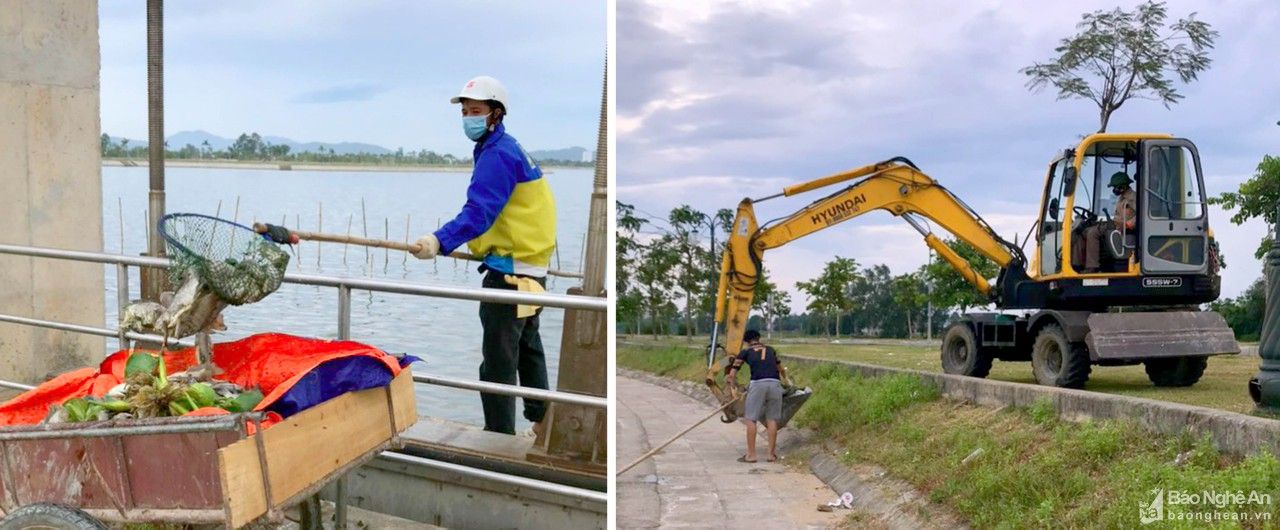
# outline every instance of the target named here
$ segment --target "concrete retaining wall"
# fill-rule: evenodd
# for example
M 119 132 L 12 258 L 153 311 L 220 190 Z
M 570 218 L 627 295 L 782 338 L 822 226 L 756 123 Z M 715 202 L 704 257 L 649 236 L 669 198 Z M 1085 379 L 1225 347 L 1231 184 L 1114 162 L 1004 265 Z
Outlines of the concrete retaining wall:
M 0 4 L 0 201 L 0 243 L 96 251 L 102 250 L 100 155 L 98 5 L 96 0 L 3 0 Z M 0 255 L 0 313 L 97 326 L 104 324 L 104 270 L 102 265 Z M 103 338 L 0 323 L 0 378 L 32 383 L 68 369 L 95 364 L 102 358 L 105 344 Z
M 878 377 L 897 374 L 910 374 L 934 384 L 944 396 L 992 407 L 1009 406 L 1029 406 L 1041 399 L 1048 399 L 1063 419 L 1074 421 L 1089 419 L 1129 419 L 1149 430 L 1168 435 L 1208 433 L 1217 448 L 1224 452 L 1241 455 L 1252 454 L 1264 449 L 1280 456 L 1280 421 L 1208 408 L 1161 401 L 1093 392 L 886 367 L 843 361 L 836 361 L 783 354 L 783 359 L 790 366 L 816 366 L 830 363 L 869 377 Z

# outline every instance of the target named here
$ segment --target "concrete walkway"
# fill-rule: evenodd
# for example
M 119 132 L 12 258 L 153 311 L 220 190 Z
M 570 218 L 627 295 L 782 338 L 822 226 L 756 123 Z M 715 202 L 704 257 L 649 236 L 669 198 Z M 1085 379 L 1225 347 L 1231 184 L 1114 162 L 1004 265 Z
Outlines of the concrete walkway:
M 714 418 L 698 427 L 653 457 L 617 478 L 617 523 L 619 528 L 757 528 L 788 529 L 830 528 L 837 526 L 849 512 L 845 510 L 827 513 L 817 511 L 816 507 L 835 498 L 837 494 L 810 473 L 789 468 L 781 463 L 766 463 L 767 445 L 762 439 L 757 448 L 760 463 L 750 464 L 735 462 L 745 450 L 744 428 L 741 423 L 725 424 Z M 651 384 L 620 376 L 617 380 L 617 424 L 618 465 L 623 467 L 710 412 L 712 408 L 682 394 Z

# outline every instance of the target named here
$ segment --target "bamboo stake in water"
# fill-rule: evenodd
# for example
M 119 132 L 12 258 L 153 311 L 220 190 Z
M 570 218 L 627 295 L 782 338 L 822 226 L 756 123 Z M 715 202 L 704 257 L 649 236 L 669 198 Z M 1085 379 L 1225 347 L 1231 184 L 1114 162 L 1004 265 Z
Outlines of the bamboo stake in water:
M 297 268 L 301 268 L 302 257 L 301 254 L 302 245 L 296 245 L 297 261 Z M 300 214 L 295 214 L 295 226 L 301 229 L 300 218 Z
M 555 249 L 556 269 L 563 269 L 560 257 L 560 246 L 557 239 L 555 243 Z
M 348 238 L 350 237 L 352 228 L 353 214 L 349 214 L 347 233 Z M 345 267 L 347 264 L 347 251 L 350 245 L 344 244 L 343 249 L 343 263 Z
M 362 220 L 362 229 L 364 238 L 368 239 L 368 235 L 367 218 L 365 204 L 365 200 L 362 196 L 361 202 Z M 372 265 L 371 264 L 371 256 L 369 247 L 365 247 L 366 255 L 365 269 L 367 274 L 371 272 Z
M 286 220 L 287 222 L 287 214 L 282 214 L 282 220 L 280 224 L 281 227 L 287 227 Z M 295 260 L 291 260 L 294 262 L 295 268 L 299 267 L 296 258 Z
M 122 200 L 118 195 L 118 214 L 120 233 L 120 254 L 125 255 L 125 234 L 123 214 Z
M 240 206 L 240 197 L 241 196 L 237 195 L 235 205 L 233 217 L 233 223 L 238 222 L 238 214 Z M 233 249 L 234 247 L 234 242 L 236 233 L 235 229 L 231 231 L 230 242 Z
M 384 217 L 384 240 L 389 240 L 389 218 Z M 386 273 L 389 260 L 389 249 L 384 249 L 384 273 Z
M 409 242 L 409 234 L 411 229 L 410 224 L 411 214 L 406 214 L 406 221 L 405 240 L 406 246 Z M 403 257 L 403 265 L 407 266 L 407 258 L 408 254 L 406 252 Z
M 318 223 L 317 232 L 323 232 L 323 206 L 321 201 L 318 205 Z M 316 266 L 318 271 L 321 266 L 321 251 L 322 243 L 317 242 L 316 246 L 317 253 Z

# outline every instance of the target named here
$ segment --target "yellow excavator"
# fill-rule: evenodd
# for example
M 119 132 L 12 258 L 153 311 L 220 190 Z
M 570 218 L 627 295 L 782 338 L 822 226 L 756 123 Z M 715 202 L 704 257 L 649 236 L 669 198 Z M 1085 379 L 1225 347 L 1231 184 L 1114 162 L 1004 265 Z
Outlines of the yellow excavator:
M 740 346 L 765 252 L 874 210 L 883 210 L 906 221 L 922 235 L 926 244 L 990 300 L 996 311 L 969 313 L 952 322 L 942 337 L 941 362 L 945 373 L 985 378 L 994 361 L 1031 361 L 1037 383 L 1083 389 L 1093 366 L 1144 364 L 1151 381 L 1158 386 L 1191 386 L 1202 376 L 1208 356 L 1240 352 L 1232 332 L 1220 314 L 1197 309 L 1220 296 L 1217 257 L 1209 224 L 1199 154 L 1193 142 L 1163 134 L 1098 133 L 1059 153 L 1049 164 L 1034 230 L 1035 249 L 1029 260 L 1021 247 L 1002 238 L 970 206 L 903 156 L 784 188 L 780 194 L 740 201 L 721 264 L 709 358 L 708 385 L 723 402 L 734 395 L 715 381 Z M 760 226 L 754 214 L 754 204 L 779 197 L 788 197 L 837 185 L 843 187 L 785 217 Z M 930 230 L 929 220 L 1000 267 L 994 282 L 978 274 L 970 264 Z M 1136 222 L 1111 223 L 1117 201 L 1108 184 L 1121 172 L 1135 180 Z M 1090 226 L 1099 226 L 1102 237 L 1098 268 L 1086 271 L 1078 250 Z

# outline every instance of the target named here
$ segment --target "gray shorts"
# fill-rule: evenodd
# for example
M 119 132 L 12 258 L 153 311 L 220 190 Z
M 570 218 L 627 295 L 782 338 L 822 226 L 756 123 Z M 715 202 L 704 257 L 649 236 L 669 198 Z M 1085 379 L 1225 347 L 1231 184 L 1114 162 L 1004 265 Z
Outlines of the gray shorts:
M 768 420 L 781 421 L 783 390 L 781 384 L 778 380 L 755 380 L 750 383 L 746 396 L 744 417 L 749 420 L 760 422 Z

